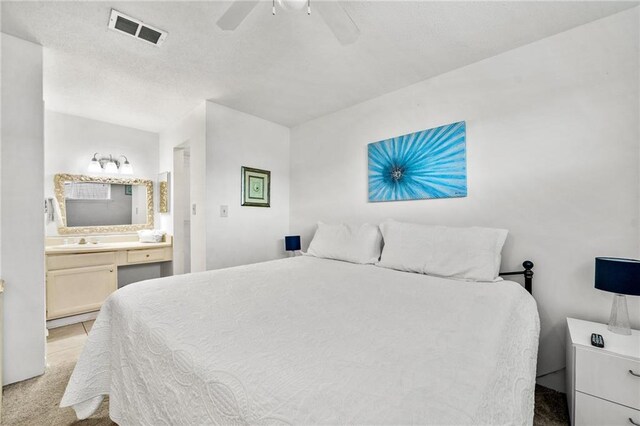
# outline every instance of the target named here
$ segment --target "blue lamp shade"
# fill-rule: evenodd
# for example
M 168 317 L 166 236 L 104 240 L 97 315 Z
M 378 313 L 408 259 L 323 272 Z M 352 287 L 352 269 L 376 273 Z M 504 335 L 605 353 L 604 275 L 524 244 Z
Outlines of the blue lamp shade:
M 620 258 L 604 257 L 597 257 L 595 260 L 595 288 L 606 291 L 618 294 L 640 296 L 640 260 Z
M 300 236 L 285 236 L 285 250 L 288 251 L 297 251 L 301 250 L 301 243 Z

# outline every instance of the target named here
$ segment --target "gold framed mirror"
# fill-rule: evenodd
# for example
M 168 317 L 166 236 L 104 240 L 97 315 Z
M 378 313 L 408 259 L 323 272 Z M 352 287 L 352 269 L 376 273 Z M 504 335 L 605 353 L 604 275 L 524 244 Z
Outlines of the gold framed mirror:
M 144 229 L 152 229 L 154 225 L 153 192 L 153 181 L 144 179 L 103 177 L 67 174 L 62 173 L 54 175 L 54 187 L 56 199 L 58 204 L 61 224 L 57 227 L 59 234 L 122 233 L 133 232 Z

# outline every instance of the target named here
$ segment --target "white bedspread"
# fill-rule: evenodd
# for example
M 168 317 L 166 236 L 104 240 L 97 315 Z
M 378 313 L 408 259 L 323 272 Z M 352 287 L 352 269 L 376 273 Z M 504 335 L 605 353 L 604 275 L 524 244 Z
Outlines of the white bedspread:
M 62 399 L 61 406 L 73 406 L 81 419 L 92 414 L 106 395 L 110 395 L 110 417 L 120 425 L 289 424 L 532 424 L 539 321 L 535 301 L 520 285 L 507 281 L 486 284 L 458 281 L 304 256 L 252 265 L 147 281 L 124 287 L 113 294 L 102 307 Z

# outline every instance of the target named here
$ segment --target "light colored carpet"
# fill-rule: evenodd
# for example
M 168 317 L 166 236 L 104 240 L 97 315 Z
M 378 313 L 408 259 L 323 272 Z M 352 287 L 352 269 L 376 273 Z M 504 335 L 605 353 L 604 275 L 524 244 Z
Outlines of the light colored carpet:
M 103 403 L 98 411 L 91 418 L 81 421 L 76 420 L 74 411 L 70 408 L 62 408 L 58 406 L 76 361 L 70 361 L 48 368 L 45 375 L 22 382 L 4 387 L 3 414 L 3 425 L 42 425 L 46 426 L 71 425 L 83 425 L 92 426 L 115 425 L 108 417 L 108 399 Z M 534 426 L 559 426 L 568 425 L 568 415 L 565 395 L 561 393 L 536 385 Z

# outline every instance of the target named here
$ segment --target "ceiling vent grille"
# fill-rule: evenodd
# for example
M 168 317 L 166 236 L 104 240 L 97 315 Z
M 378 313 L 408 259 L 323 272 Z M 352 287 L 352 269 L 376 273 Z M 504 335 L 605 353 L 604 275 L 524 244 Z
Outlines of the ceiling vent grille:
M 130 17 L 112 9 L 109 22 L 109 29 L 131 36 L 157 46 L 160 46 L 166 38 L 167 32 L 161 30 L 150 26 L 137 19 Z

